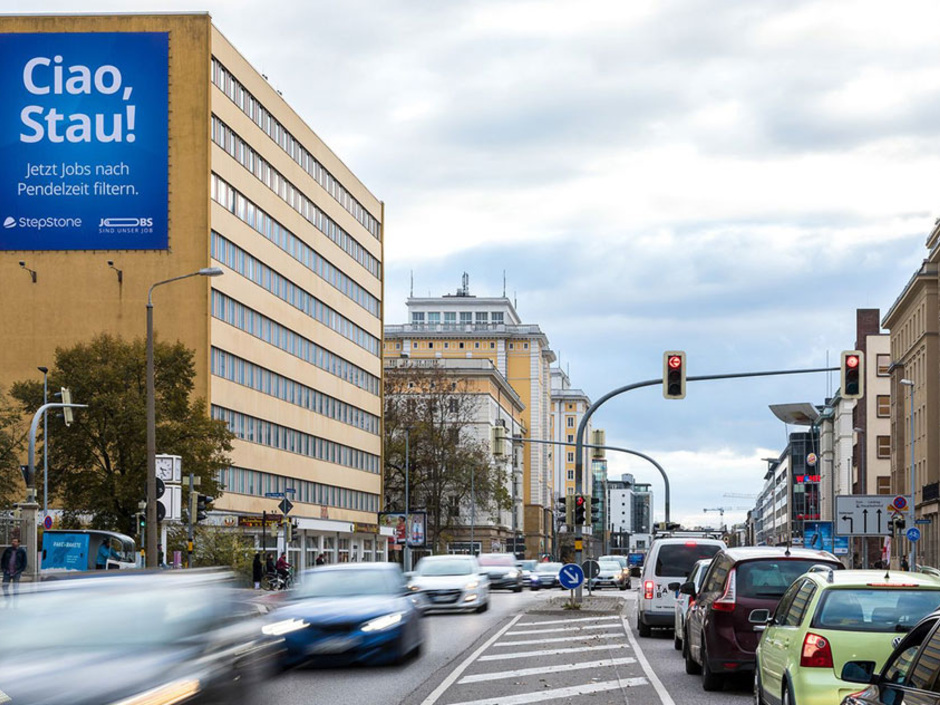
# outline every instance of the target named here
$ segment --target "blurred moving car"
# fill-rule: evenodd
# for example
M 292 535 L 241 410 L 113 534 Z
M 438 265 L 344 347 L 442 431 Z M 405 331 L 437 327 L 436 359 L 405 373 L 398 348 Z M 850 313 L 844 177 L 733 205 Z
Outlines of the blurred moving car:
M 489 582 L 486 576 L 481 574 L 481 569 L 475 557 L 467 555 L 437 555 L 422 557 L 419 561 L 414 572 L 409 574 L 408 587 L 412 592 L 418 593 L 426 599 L 425 611 L 470 611 L 483 612 L 489 609 Z
M 541 587 L 549 588 L 558 586 L 560 588 L 559 574 L 563 566 L 561 562 L 539 562 L 536 568 L 536 574 L 539 579 Z
M 677 597 L 675 605 L 674 645 L 676 650 L 682 650 L 685 658 L 685 646 L 687 642 L 685 637 L 686 627 L 686 619 L 689 610 L 694 601 L 694 597 L 680 592 Z M 705 559 L 696 561 L 687 581 L 693 583 L 696 592 L 700 591 L 703 578 L 712 559 Z
M 15 609 L 0 609 L 0 685 L 7 701 L 18 704 L 89 705 L 96 703 L 257 703 L 263 681 L 276 670 L 284 641 L 259 616 L 257 608 L 241 598 L 243 592 L 232 588 L 228 572 L 191 570 L 159 573 L 122 571 L 75 578 L 63 578 L 22 590 Z
M 654 540 L 644 563 L 637 603 L 637 624 L 640 637 L 649 637 L 653 627 L 673 628 L 675 619 L 674 613 L 678 586 L 687 580 L 694 564 L 699 560 L 712 557 L 726 545 L 722 540 L 707 536 L 691 535 L 687 536 L 668 536 Z
M 763 703 L 775 703 L 782 700 L 810 705 L 839 702 L 857 689 L 839 678 L 847 661 L 865 661 L 873 664 L 872 670 L 880 668 L 892 652 L 892 642 L 940 605 L 940 581 L 933 577 L 905 572 L 896 572 L 851 570 L 847 571 L 816 571 L 805 574 L 791 585 L 770 617 L 770 610 L 754 610 L 749 617 L 750 622 L 764 631 L 756 652 L 755 701 Z
M 626 590 L 630 585 L 630 578 L 626 569 L 618 561 L 598 560 L 599 568 L 598 576 L 590 580 L 590 585 L 591 589 L 597 589 L 605 587 L 617 588 L 621 590 Z
M 477 558 L 482 572 L 486 574 L 490 583 L 490 589 L 507 589 L 517 592 L 521 592 L 523 588 L 522 571 L 516 567 L 516 557 L 510 553 L 481 553 Z
M 687 618 L 686 672 L 692 674 L 701 673 L 703 689 L 709 691 L 722 689 L 726 675 L 754 671 L 756 662 L 755 653 L 761 634 L 748 619 L 754 610 L 773 610 L 795 580 L 814 567 L 842 569 L 842 563 L 833 555 L 824 551 L 799 548 L 773 547 L 738 547 L 722 550 L 713 560 L 698 591 L 691 582 L 684 583 L 679 591 L 695 598 L 695 604 L 690 608 Z
M 879 673 L 871 660 L 851 660 L 844 663 L 841 670 L 841 677 L 843 681 L 868 685 L 864 689 L 847 695 L 841 702 L 845 705 L 940 705 L 940 693 L 938 689 L 938 668 L 940 664 L 940 610 L 924 618 L 906 635 L 901 638 Z
M 286 592 L 282 606 L 272 611 L 270 617 L 281 629 L 285 640 L 286 652 L 283 665 L 291 666 L 313 661 L 318 665 L 346 665 L 356 663 L 376 664 L 402 661 L 409 655 L 419 653 L 423 643 L 422 612 L 413 599 L 399 566 L 393 563 L 345 563 L 320 567 L 303 572 L 299 585 Z
M 536 570 L 538 564 L 538 560 L 522 560 L 516 562 L 516 566 L 522 571 L 523 585 L 531 590 L 539 590 L 541 586 L 541 582 Z

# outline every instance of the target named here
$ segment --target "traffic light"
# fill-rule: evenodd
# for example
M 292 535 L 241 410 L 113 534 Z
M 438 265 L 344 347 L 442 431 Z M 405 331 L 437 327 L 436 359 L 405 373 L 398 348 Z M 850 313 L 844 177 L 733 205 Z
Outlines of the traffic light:
M 169 509 L 168 505 L 170 500 L 169 496 L 166 492 L 166 486 L 162 479 L 158 477 L 156 481 L 157 518 L 158 522 L 163 522 L 169 513 Z
M 499 457 L 503 457 L 508 455 L 507 450 L 507 431 L 505 426 L 499 425 L 493 426 L 492 451 L 493 455 Z
M 580 494 L 574 495 L 574 525 L 583 525 L 586 523 L 587 501 L 584 495 Z
M 66 426 L 70 426 L 73 421 L 73 412 L 71 407 L 65 406 L 67 407 L 63 407 L 63 418 Z M 63 404 L 71 404 L 72 402 L 69 388 L 61 387 L 61 399 Z
M 683 399 L 685 395 L 686 378 L 685 355 L 684 351 L 668 351 L 664 353 L 663 360 L 664 369 L 663 378 L 663 394 L 666 399 Z
M 906 527 L 906 521 L 904 517 L 900 514 L 896 514 L 893 519 L 893 522 L 895 531 L 903 531 Z
M 591 520 L 592 524 L 596 525 L 601 523 L 601 502 L 599 498 L 593 498 L 588 501 Z
M 206 495 L 198 494 L 197 493 L 195 506 L 194 519 L 195 523 L 203 521 L 207 518 L 207 513 L 211 508 L 211 498 Z
M 558 498 L 556 502 L 557 515 L 559 519 L 559 523 L 563 523 L 569 526 L 569 527 L 573 525 L 573 501 L 574 497 L 571 495 L 566 495 L 566 496 Z
M 136 512 L 135 515 L 135 531 L 137 536 L 143 536 L 145 530 L 146 524 L 146 512 Z
M 864 394 L 864 353 L 857 350 L 843 351 L 841 357 L 841 383 L 842 397 L 846 399 L 860 399 Z
M 606 432 L 602 429 L 598 429 L 591 432 L 591 445 L 596 446 L 602 446 L 606 445 Z M 596 447 L 592 449 L 591 455 L 592 459 L 606 459 L 606 449 Z

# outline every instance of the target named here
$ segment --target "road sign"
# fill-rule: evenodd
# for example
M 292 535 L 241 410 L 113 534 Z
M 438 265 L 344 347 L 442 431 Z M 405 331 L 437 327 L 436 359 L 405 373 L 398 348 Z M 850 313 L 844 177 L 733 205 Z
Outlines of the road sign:
M 932 519 L 930 518 L 921 518 L 915 520 L 915 524 L 920 525 L 928 525 L 932 523 Z
M 43 524 L 44 529 L 51 529 L 53 525 L 53 520 L 51 516 L 48 515 L 44 517 Z
M 267 492 L 263 495 L 267 498 L 283 498 L 285 497 L 285 493 L 283 492 Z
M 584 576 L 587 580 L 591 580 L 597 577 L 600 571 L 599 564 L 597 561 L 588 559 L 581 564 Z
M 580 566 L 576 564 L 565 564 L 559 572 L 559 580 L 563 588 L 568 589 L 575 589 L 584 583 L 584 574 Z
M 289 499 L 285 498 L 277 505 L 281 511 L 285 516 L 289 513 L 293 506 Z
M 908 502 L 907 498 L 904 496 L 896 496 L 892 502 L 892 506 L 899 511 L 903 511 L 907 508 Z
M 836 497 L 836 534 L 844 536 L 881 536 L 890 535 L 890 521 L 891 511 L 884 495 L 845 495 Z
M 906 535 L 909 541 L 914 542 L 918 542 L 921 536 L 921 533 L 919 529 L 915 527 L 912 527 L 906 530 Z

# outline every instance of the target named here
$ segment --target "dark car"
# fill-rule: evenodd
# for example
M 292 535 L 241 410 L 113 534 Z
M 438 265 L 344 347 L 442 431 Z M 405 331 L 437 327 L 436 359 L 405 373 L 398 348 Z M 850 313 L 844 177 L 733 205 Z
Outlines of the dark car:
M 422 613 L 413 596 L 398 565 L 393 563 L 347 563 L 318 567 L 303 573 L 299 585 L 288 592 L 282 606 L 272 612 L 269 618 L 282 627 L 286 647 L 285 666 L 299 665 L 315 659 L 316 665 L 336 665 L 397 663 L 420 651 L 423 641 Z
M 873 673 L 874 661 L 849 661 L 842 666 L 841 680 L 868 685 L 858 692 L 845 696 L 841 705 L 901 705 L 905 703 L 921 705 L 940 705 L 940 628 L 940 611 L 935 611 L 916 624 L 908 634 L 898 638 L 898 643 L 880 673 Z
M 490 589 L 507 589 L 517 592 L 521 592 L 524 585 L 522 571 L 516 564 L 517 560 L 513 554 L 507 553 L 482 553 L 477 557 L 482 572 L 486 574 L 490 582 Z
M 690 581 L 676 586 L 683 594 L 689 594 L 695 601 L 687 616 L 685 656 L 686 673 L 701 673 L 703 688 L 709 691 L 722 689 L 725 675 L 753 671 L 756 663 L 755 652 L 761 634 L 749 620 L 752 610 L 773 610 L 792 582 L 817 564 L 841 570 L 843 564 L 829 552 L 799 548 L 773 547 L 740 547 L 723 549 L 715 556 L 698 592 Z
M 554 587 L 561 587 L 559 578 L 559 574 L 563 566 L 561 562 L 540 562 L 536 567 L 535 572 L 539 579 L 541 587 L 549 588 Z
M 258 608 L 243 600 L 223 572 L 177 571 L 160 574 L 135 571 L 131 576 L 123 571 L 89 577 L 60 579 L 23 589 L 15 609 L 0 609 L 0 687 L 5 695 L 0 699 L 17 704 L 41 703 L 45 705 L 90 705 L 94 703 L 256 703 L 261 696 L 262 681 L 277 668 L 283 641 L 259 616 Z

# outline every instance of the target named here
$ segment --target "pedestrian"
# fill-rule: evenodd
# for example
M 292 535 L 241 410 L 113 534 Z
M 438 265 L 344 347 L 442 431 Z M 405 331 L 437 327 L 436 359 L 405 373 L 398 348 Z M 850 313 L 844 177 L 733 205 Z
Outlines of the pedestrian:
M 254 589 L 260 589 L 264 568 L 261 559 L 261 552 L 256 552 L 253 562 L 252 571 Z
M 270 574 L 276 574 L 276 567 L 275 562 L 271 553 L 267 553 L 265 561 L 265 573 Z
M 27 553 L 20 545 L 19 538 L 13 538 L 10 547 L 5 549 L 0 560 L 3 572 L 2 587 L 4 598 L 15 601 L 18 594 L 20 578 L 27 566 Z
M 284 580 L 286 580 L 291 566 L 288 561 L 286 553 L 282 553 L 279 558 L 276 564 L 276 569 L 279 576 Z
M 319 553 L 315 561 L 315 565 L 319 566 L 324 565 L 325 561 L 324 557 L 322 553 Z
M 908 561 L 906 557 L 902 557 L 900 562 L 901 570 L 904 571 L 908 571 L 910 570 L 910 566 Z
M 158 567 L 162 568 L 165 567 L 165 555 L 162 543 L 157 543 L 157 557 Z

